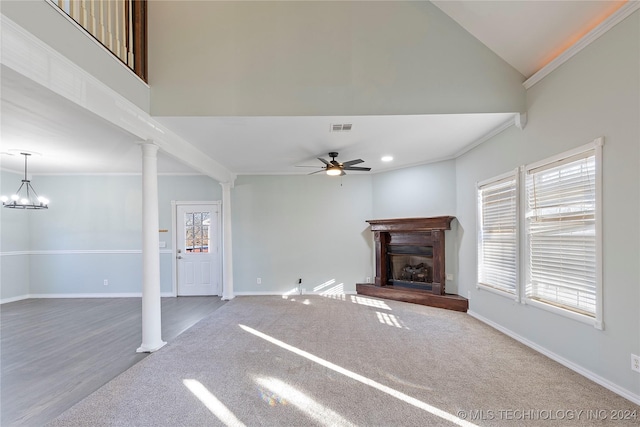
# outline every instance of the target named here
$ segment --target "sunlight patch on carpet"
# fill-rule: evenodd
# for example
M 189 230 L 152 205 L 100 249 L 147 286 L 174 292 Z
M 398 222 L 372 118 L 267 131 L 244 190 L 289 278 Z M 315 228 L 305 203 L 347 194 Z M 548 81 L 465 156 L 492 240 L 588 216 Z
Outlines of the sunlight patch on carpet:
M 275 378 L 256 378 L 255 381 L 261 386 L 269 390 L 275 395 L 296 407 L 318 423 L 327 426 L 355 426 L 339 414 L 328 408 L 320 404 L 306 394 L 291 386 Z
M 395 315 L 386 313 L 378 312 L 376 312 L 377 317 L 380 323 L 391 326 L 399 328 L 403 328 L 403 326 L 399 320 Z
M 282 294 L 282 298 L 284 299 L 288 299 L 290 296 L 294 295 L 299 295 L 300 293 L 299 289 L 296 287 Z
M 361 305 L 390 310 L 392 310 L 386 303 L 385 301 L 369 298 L 358 296 L 352 295 L 350 300 L 354 303 Z
M 258 388 L 260 395 L 261 399 L 269 405 L 269 406 L 274 407 L 280 405 L 284 406 L 288 404 L 287 400 L 281 396 L 273 392 L 265 390 L 264 388 Z
M 321 296 L 330 297 L 344 295 L 344 286 L 343 282 L 338 284 L 330 288 L 326 289 L 320 293 Z
M 221 402 L 202 384 L 198 381 L 193 379 L 184 379 L 183 383 L 208 409 L 214 415 L 224 424 L 229 427 L 245 427 L 245 425 Z
M 460 418 L 445 411 L 414 398 L 401 392 L 363 376 L 339 366 L 321 358 L 270 336 L 247 326 L 239 324 L 240 328 L 275 345 L 307 359 L 361 383 L 369 386 L 427 412 L 460 426 L 471 427 L 476 425 Z

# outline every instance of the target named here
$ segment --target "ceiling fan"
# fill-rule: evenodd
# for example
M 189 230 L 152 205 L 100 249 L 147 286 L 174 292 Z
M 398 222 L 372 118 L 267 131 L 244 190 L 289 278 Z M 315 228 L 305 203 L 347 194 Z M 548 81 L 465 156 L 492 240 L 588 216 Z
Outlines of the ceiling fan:
M 318 158 L 325 166 L 296 166 L 299 167 L 320 167 L 321 169 L 317 171 L 311 173 L 308 175 L 314 174 L 325 171 L 327 175 L 335 176 L 339 176 L 346 175 L 346 171 L 370 171 L 372 168 L 364 167 L 357 167 L 353 165 L 365 162 L 361 159 L 352 160 L 342 163 L 334 159 L 338 156 L 338 152 L 329 152 L 328 154 L 331 159 L 330 161 L 326 160 L 322 158 Z

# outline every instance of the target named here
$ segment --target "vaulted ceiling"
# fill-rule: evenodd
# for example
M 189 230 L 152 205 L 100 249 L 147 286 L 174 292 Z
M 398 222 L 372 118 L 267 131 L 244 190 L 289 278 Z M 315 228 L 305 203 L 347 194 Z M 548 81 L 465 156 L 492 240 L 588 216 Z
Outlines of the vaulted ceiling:
M 304 174 L 314 170 L 295 167 L 299 165 L 320 165 L 316 157 L 327 157 L 328 151 L 338 151 L 341 161 L 361 158 L 376 172 L 451 158 L 471 148 L 489 134 L 514 120 L 513 112 L 505 113 L 343 116 L 217 117 L 157 117 L 158 122 L 170 129 L 236 174 Z M 2 71 L 2 135 L 0 168 L 21 171 L 24 160 L 15 154 L 16 149 L 43 153 L 30 162 L 30 172 L 38 173 L 135 173 L 140 171 L 139 148 L 132 144 L 133 135 L 3 66 Z M 522 74 L 523 81 L 539 70 L 623 5 L 626 1 L 450 1 L 432 2 L 467 31 Z M 168 156 L 160 154 L 159 172 L 193 172 L 191 168 Z M 352 124 L 351 131 L 332 131 L 332 124 Z M 394 155 L 394 161 L 385 164 L 379 159 L 383 155 Z

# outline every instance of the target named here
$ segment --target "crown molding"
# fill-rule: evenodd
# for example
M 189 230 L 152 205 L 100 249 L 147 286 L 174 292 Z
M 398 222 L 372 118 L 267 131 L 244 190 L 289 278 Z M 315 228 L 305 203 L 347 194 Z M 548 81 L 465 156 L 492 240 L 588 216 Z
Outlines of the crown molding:
M 476 140 L 459 151 L 452 156 L 452 158 L 457 158 L 461 156 L 469 151 L 494 137 L 510 127 L 515 125 L 522 130 L 524 128 L 524 124 L 522 124 L 522 116 L 526 117 L 526 113 L 514 113 L 514 117 L 507 120 L 482 137 Z
M 567 61 L 579 52 L 626 18 L 638 10 L 640 10 L 640 0 L 630 0 L 579 40 L 573 45 L 534 74 L 522 84 L 527 89 L 529 89 Z

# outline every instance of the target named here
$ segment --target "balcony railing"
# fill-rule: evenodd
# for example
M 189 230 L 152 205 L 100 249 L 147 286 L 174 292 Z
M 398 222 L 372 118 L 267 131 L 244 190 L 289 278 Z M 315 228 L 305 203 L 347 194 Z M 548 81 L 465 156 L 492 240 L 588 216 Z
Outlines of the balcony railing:
M 146 82 L 146 0 L 49 0 L 78 24 L 89 34 L 102 44 L 141 78 Z

